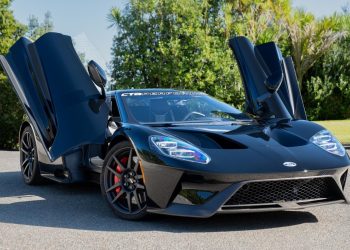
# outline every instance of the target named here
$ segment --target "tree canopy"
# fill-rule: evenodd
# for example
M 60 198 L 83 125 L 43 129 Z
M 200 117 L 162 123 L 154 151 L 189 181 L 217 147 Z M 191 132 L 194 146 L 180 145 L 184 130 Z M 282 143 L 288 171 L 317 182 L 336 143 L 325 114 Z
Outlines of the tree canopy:
M 30 17 L 28 26 L 20 23 L 14 18 L 13 12 L 9 8 L 12 0 L 0 0 L 0 54 L 5 55 L 8 51 L 8 50 L 16 41 L 18 39 L 25 34 L 34 40 L 36 39 L 45 33 L 52 30 L 52 23 L 51 16 L 47 14 L 44 22 L 40 24 L 36 17 Z M 0 71 L 0 112 L 1 116 L 0 121 L 0 149 L 11 149 L 17 146 L 18 140 L 18 130 L 23 118 L 23 111 L 17 97 L 1 68 Z
M 123 14 L 117 9 L 113 9 L 110 16 L 113 25 L 117 27 L 118 33 L 114 39 L 113 54 L 113 67 L 112 76 L 117 83 L 118 87 L 130 87 L 139 88 L 164 87 L 201 90 L 237 105 L 242 102 L 242 92 L 239 84 L 235 84 L 238 71 L 233 62 L 231 52 L 227 49 L 226 36 L 226 26 L 223 18 L 219 18 L 222 8 L 219 1 L 196 1 L 180 0 L 176 1 L 166 0 L 136 1 L 132 0 Z
M 26 34 L 25 35 L 33 40 L 35 40 L 37 39 L 44 34 L 53 30 L 53 23 L 51 14 L 49 11 L 45 13 L 45 15 L 44 20 L 41 22 L 40 23 L 38 17 L 32 15 L 29 17 Z
M 273 41 L 277 42 L 284 55 L 292 55 L 308 116 L 311 120 L 320 119 L 350 119 L 350 113 L 350 18 L 349 7 L 344 7 L 343 12 L 317 19 L 313 14 L 292 7 L 290 0 L 130 0 L 125 9 L 112 8 L 108 15 L 109 22 L 115 33 L 112 49 L 111 74 L 115 88 L 166 88 L 189 89 L 203 91 L 239 108 L 244 108 L 244 95 L 239 71 L 228 45 L 228 38 L 242 34 L 257 44 Z M 27 26 L 16 21 L 10 8 L 11 0 L 0 0 L 0 54 L 6 54 L 9 48 L 20 36 L 25 35 L 35 40 L 43 34 L 54 29 L 51 14 L 47 13 L 42 21 L 30 15 Z M 17 143 L 18 129 L 23 117 L 23 112 L 15 94 L 2 71 L 0 69 L 0 148 L 14 148 Z
M 313 119 L 338 118 L 350 118 L 349 108 L 339 102 L 338 112 L 331 116 L 331 109 L 325 109 L 325 103 L 329 103 L 339 91 L 344 99 L 349 98 L 349 71 L 337 63 L 349 64 L 344 58 L 349 52 L 345 51 L 349 43 L 347 36 L 349 27 L 346 23 L 350 14 L 345 12 L 340 16 L 334 15 L 320 19 L 302 10 L 291 8 L 291 0 L 151 0 L 147 1 L 131 0 L 124 10 L 113 8 L 109 15 L 109 21 L 116 30 L 112 50 L 112 76 L 117 88 L 142 88 L 163 87 L 198 90 L 203 91 L 237 107 L 242 108 L 244 100 L 239 72 L 228 45 L 228 39 L 233 36 L 244 35 L 257 44 L 273 41 L 277 42 L 285 56 L 291 55 L 294 61 L 297 75 L 309 116 Z M 331 62 L 333 68 L 337 66 L 345 70 L 341 77 L 333 77 L 338 74 L 329 70 Z
M 16 96 L 6 78 L 1 68 L 0 71 L 0 112 L 1 116 L 0 123 L 0 148 L 10 148 L 17 143 L 17 136 L 18 126 L 22 119 L 22 112 L 18 101 Z M 26 27 L 15 20 L 12 11 L 8 10 L 11 2 L 10 0 L 0 0 L 0 54 L 6 54 L 8 50 L 13 44 L 25 31 Z

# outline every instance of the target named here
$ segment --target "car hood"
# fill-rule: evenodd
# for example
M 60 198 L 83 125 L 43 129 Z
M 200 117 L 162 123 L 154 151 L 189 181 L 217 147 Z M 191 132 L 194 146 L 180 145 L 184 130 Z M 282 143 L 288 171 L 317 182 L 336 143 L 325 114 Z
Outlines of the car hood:
M 173 136 L 189 142 L 203 150 L 211 157 L 211 161 L 206 168 L 207 171 L 226 173 L 253 173 L 306 171 L 344 167 L 350 164 L 348 156 L 342 157 L 330 154 L 309 141 L 312 136 L 325 128 L 317 124 L 307 121 L 300 120 L 279 124 L 274 123 L 262 125 L 253 123 L 249 124 L 215 125 L 206 125 L 188 126 L 184 125 L 171 127 L 161 127 L 151 128 L 155 132 Z M 283 164 L 290 162 L 296 163 L 296 166 L 287 167 Z M 203 166 L 199 166 L 197 169 L 203 171 Z

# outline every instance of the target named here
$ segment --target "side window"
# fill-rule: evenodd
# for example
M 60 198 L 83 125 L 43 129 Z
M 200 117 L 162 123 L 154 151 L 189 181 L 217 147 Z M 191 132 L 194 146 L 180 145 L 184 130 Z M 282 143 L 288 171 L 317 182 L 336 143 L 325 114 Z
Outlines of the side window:
M 121 120 L 120 116 L 119 111 L 116 100 L 113 96 L 111 99 L 111 114 L 110 114 L 115 122 L 120 122 Z

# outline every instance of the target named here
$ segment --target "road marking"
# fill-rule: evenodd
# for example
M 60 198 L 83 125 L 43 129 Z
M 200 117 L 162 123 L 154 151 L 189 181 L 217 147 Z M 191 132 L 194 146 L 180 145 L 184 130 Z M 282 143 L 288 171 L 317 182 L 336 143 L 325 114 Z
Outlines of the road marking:
M 30 202 L 35 201 L 39 201 L 46 200 L 43 198 L 38 196 L 32 195 L 22 195 L 20 196 L 2 197 L 0 197 L 0 205 L 8 205 L 17 203 Z

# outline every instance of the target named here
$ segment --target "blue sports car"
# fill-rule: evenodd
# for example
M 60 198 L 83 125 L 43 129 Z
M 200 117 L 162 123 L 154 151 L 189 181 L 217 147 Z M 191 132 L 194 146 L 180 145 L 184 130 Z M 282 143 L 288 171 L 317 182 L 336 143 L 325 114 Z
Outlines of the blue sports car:
M 142 218 L 148 213 L 155 213 L 194 217 L 209 217 L 217 213 L 257 212 L 298 209 L 313 206 L 347 202 L 344 192 L 350 160 L 344 148 L 332 134 L 323 127 L 307 120 L 291 57 L 283 57 L 278 47 L 272 42 L 255 46 L 245 37 L 233 37 L 229 43 L 240 69 L 246 96 L 245 110 L 241 111 L 201 92 L 169 89 L 130 89 L 105 92 L 106 75 L 98 64 L 91 60 L 86 70 L 73 47 L 70 37 L 56 33 L 47 33 L 35 42 L 22 38 L 15 43 L 6 56 L 0 56 L 0 62 L 28 116 L 19 129 L 20 165 L 24 181 L 29 185 L 39 184 L 43 177 L 62 183 L 90 181 L 98 183 L 107 203 L 119 217 L 133 220 Z

